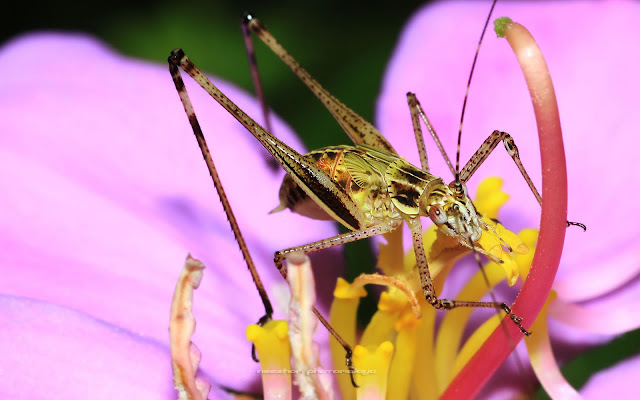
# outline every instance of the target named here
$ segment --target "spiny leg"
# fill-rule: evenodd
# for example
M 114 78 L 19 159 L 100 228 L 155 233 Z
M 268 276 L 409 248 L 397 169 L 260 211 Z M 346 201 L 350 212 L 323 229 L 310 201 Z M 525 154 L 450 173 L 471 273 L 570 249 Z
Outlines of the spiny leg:
M 455 176 L 455 171 L 451 162 L 436 132 L 419 102 L 416 95 L 410 92 L 406 94 L 408 103 L 411 112 L 413 125 L 419 152 L 422 160 L 422 152 L 425 152 L 425 162 L 426 160 L 426 151 L 424 147 L 424 142 L 421 130 L 419 126 L 419 122 L 416 115 L 420 116 L 436 144 L 439 150 L 453 175 Z M 424 162 L 422 168 L 429 173 L 429 168 L 425 169 Z
M 273 309 L 263 284 L 260 278 L 238 224 L 226 195 L 198 121 L 189 97 L 178 69 L 170 60 L 169 67 L 176 89 L 177 90 L 204 159 L 230 225 L 232 231 L 244 258 L 255 285 L 259 293 L 265 309 L 265 314 L 259 320 L 257 324 L 261 326 L 272 319 Z M 257 358 L 254 345 L 252 345 L 252 358 L 257 362 Z
M 286 267 L 283 265 L 283 261 L 288 254 L 298 251 L 304 252 L 306 254 L 344 244 L 386 233 L 396 229 L 400 226 L 397 225 L 385 225 L 381 226 L 377 226 L 340 234 L 333 237 L 317 241 L 307 244 L 278 251 L 274 254 L 274 263 L 284 278 L 286 279 L 287 275 Z
M 319 84 L 282 46 L 257 18 L 249 14 L 245 14 L 243 18 L 243 24 L 249 29 L 273 51 L 300 79 L 316 96 L 324 105 L 342 127 L 354 143 L 366 145 L 395 154 L 397 154 L 391 145 L 374 126 L 341 102 Z
M 295 252 L 300 251 L 306 254 L 363 239 L 389 232 L 397 228 L 399 226 L 379 226 L 350 232 L 307 244 L 278 251 L 274 255 L 274 263 L 281 274 L 286 280 L 287 276 L 287 268 L 282 262 L 288 254 Z M 315 307 L 313 311 L 324 326 L 346 351 L 346 365 L 351 372 L 350 376 L 353 387 L 358 387 L 353 376 L 355 371 L 352 361 L 352 349 L 323 317 Z
M 274 143 L 277 148 L 285 147 L 296 155 L 298 154 L 276 138 L 272 136 L 245 114 L 209 81 L 188 59 L 180 49 L 175 49 L 168 59 L 170 72 L 203 155 L 215 185 L 237 241 L 246 260 L 257 288 L 265 304 L 265 315 L 257 322 L 260 326 L 272 319 L 273 310 L 250 255 L 225 194 L 202 132 L 179 71 L 179 66 L 183 67 L 200 84 L 226 109 L 233 115 L 262 143 Z M 344 347 L 346 354 L 346 364 L 351 372 L 350 377 L 354 387 L 358 387 L 354 380 L 353 374 L 355 370 L 352 362 L 352 349 L 333 328 L 325 318 L 318 311 L 314 306 L 313 311 L 320 321 L 331 334 Z M 258 361 L 255 352 L 255 347 L 251 347 L 253 360 Z M 274 154 L 269 147 L 265 146 L 279 162 L 281 158 Z M 286 279 L 286 272 L 283 273 L 281 258 L 279 270 Z M 358 232 L 353 232 L 355 239 L 345 241 L 344 243 L 358 239 Z M 285 250 L 285 255 L 290 252 Z M 286 166 L 281 164 L 289 172 Z
M 362 211 L 342 188 L 327 175 L 311 158 L 299 153 L 264 129 L 226 96 L 191 62 L 181 49 L 173 49 L 168 61 L 177 68 L 181 68 L 188 74 L 217 102 L 224 108 L 254 136 L 305 193 L 337 221 L 353 230 L 358 228 L 363 217 Z M 327 199 L 331 200 L 331 206 L 326 204 Z
M 407 100 L 410 111 L 413 129 L 417 147 L 419 154 L 421 163 L 421 167 L 423 171 L 430 172 L 428 160 L 428 156 L 426 151 L 424 139 L 420 125 L 419 117 L 418 112 L 419 104 L 414 93 L 408 92 L 406 96 L 407 96 Z
M 257 59 L 250 30 L 244 22 L 244 18 L 243 16 L 241 25 L 245 47 L 247 54 L 254 89 L 259 100 L 263 116 L 264 128 L 273 134 L 270 118 L 270 112 L 266 102 L 266 100 L 261 80 L 257 63 Z
M 272 134 L 275 134 L 271 122 L 270 108 L 267 105 L 266 98 L 261 81 L 257 63 L 257 59 L 251 33 L 246 24 L 241 23 L 242 32 L 250 69 L 254 90 L 259 100 L 263 118 L 263 124 L 266 130 Z M 266 161 L 270 168 L 275 171 L 280 168 L 277 161 L 270 157 Z
M 462 307 L 485 308 L 491 308 L 505 311 L 507 315 L 511 320 L 520 330 L 524 335 L 529 336 L 530 334 L 521 324 L 522 318 L 516 316 L 511 309 L 506 303 L 494 301 L 490 302 L 477 302 L 463 301 L 444 299 L 439 299 L 437 295 L 431 278 L 426 255 L 424 248 L 423 241 L 422 225 L 419 217 L 408 217 L 406 221 L 411 230 L 413 241 L 413 245 L 420 278 L 421 286 L 427 302 L 436 309 L 449 310 Z
M 460 180 L 463 184 L 470 178 L 495 148 L 500 141 L 504 143 L 506 150 L 515 163 L 540 205 L 542 205 L 542 199 L 534 184 L 525 169 L 520 159 L 519 151 L 513 139 L 508 133 L 495 130 L 483 143 L 477 151 L 473 155 L 464 167 L 460 173 Z M 573 225 L 581 227 L 586 232 L 586 226 L 582 223 L 566 221 L 567 226 Z
M 283 262 L 287 255 L 294 252 L 301 251 L 307 254 L 320 250 L 325 249 L 386 233 L 397 227 L 375 227 L 346 233 L 322 240 L 299 246 L 277 251 L 274 255 L 274 263 L 285 280 L 287 277 L 287 269 Z M 353 373 L 355 371 L 352 361 L 352 349 L 340 336 L 319 312 L 314 308 L 313 310 L 318 318 L 344 349 L 346 352 L 346 365 L 351 372 L 350 376 L 353 387 L 358 387 L 354 380 Z

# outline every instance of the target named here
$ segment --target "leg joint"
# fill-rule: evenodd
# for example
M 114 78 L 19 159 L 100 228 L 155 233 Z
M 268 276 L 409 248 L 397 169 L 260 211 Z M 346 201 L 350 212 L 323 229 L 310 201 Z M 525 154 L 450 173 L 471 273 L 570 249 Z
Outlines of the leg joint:
M 425 290 L 424 292 L 427 303 L 437 308 L 437 306 L 439 303 L 439 301 L 437 297 L 433 292 Z
M 456 307 L 456 305 L 455 301 L 446 299 L 442 299 L 438 302 L 439 307 L 436 307 L 439 309 L 450 310 Z

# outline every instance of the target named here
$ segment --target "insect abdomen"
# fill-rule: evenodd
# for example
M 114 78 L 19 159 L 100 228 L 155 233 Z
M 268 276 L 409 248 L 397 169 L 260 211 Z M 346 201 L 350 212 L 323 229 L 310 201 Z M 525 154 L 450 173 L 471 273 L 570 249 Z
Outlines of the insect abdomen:
M 391 201 L 384 178 L 384 174 L 388 164 L 379 160 L 371 159 L 367 154 L 367 150 L 352 146 L 333 146 L 311 152 L 305 155 L 313 159 L 316 165 L 322 169 L 358 206 L 364 214 L 364 220 L 359 221 L 361 227 L 372 226 L 398 219 L 399 215 Z M 290 177 L 286 176 L 280 189 L 280 206 L 273 211 L 278 211 L 288 208 L 293 212 L 310 218 L 328 220 L 333 219 L 301 189 Z

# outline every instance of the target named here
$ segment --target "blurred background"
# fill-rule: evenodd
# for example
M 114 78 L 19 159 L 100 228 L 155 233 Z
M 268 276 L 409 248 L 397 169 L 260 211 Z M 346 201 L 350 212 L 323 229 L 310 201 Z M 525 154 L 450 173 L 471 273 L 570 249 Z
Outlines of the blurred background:
M 23 9 L 5 14 L 3 23 L 1 43 L 20 33 L 38 30 L 80 31 L 95 35 L 122 53 L 164 64 L 172 48 L 181 47 L 201 69 L 232 82 L 249 91 L 253 91 L 249 69 L 240 27 L 240 17 L 246 10 L 254 13 L 301 64 L 332 93 L 368 120 L 373 120 L 373 109 L 385 67 L 399 33 L 408 17 L 424 2 L 412 1 L 401 2 L 390 7 L 367 7 L 336 1 L 208 1 L 200 0 L 181 2 L 144 0 L 136 2 L 113 0 L 106 2 L 73 1 L 12 4 Z M 301 135 L 309 149 L 345 143 L 346 138 L 331 116 L 292 73 L 263 45 L 255 42 L 262 79 L 268 104 Z

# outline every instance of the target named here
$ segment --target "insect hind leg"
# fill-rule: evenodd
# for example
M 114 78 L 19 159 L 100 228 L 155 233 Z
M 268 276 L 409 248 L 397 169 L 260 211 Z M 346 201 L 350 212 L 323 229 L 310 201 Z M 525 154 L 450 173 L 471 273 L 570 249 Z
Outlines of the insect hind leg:
M 233 233 L 245 260 L 255 285 L 259 293 L 265 309 L 265 314 L 259 319 L 257 325 L 262 326 L 272 319 L 273 309 L 263 284 L 258 273 L 229 202 L 209 150 L 201 128 L 191 102 L 180 73 L 179 64 L 179 60 L 185 55 L 181 49 L 174 49 L 168 59 L 170 72 L 176 88 L 197 141 L 210 174 Z M 254 361 L 259 362 L 256 352 L 255 345 L 252 345 L 251 355 Z

